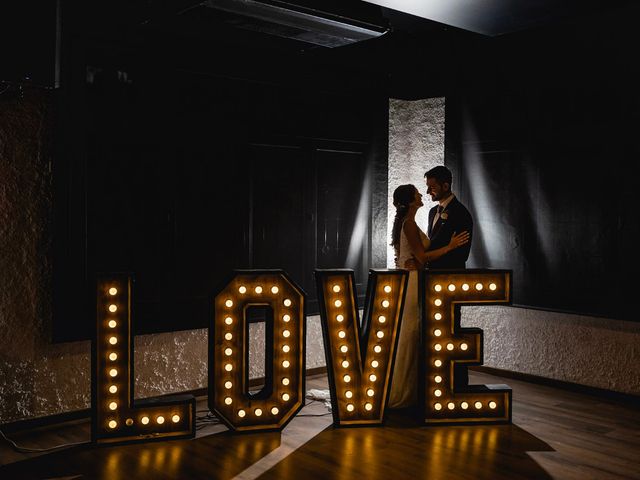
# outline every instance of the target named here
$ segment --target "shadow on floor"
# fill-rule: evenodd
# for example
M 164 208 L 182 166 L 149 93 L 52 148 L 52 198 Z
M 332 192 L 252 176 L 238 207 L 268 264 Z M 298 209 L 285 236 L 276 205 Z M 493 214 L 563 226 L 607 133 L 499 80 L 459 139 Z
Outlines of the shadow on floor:
M 534 479 L 538 480 L 552 478 L 526 453 L 532 451 L 554 451 L 549 445 L 514 425 L 464 426 L 420 426 L 405 413 L 391 412 L 385 427 L 343 428 L 329 427 L 262 475 L 259 479 L 297 479 L 301 478 L 344 479 L 362 478 L 371 479 L 404 479 L 408 478 L 449 479 Z

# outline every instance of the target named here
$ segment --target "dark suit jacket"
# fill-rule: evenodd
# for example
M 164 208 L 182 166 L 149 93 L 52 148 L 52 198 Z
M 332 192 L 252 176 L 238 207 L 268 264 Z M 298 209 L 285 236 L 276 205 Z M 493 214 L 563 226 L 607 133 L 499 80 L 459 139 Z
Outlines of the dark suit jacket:
M 451 251 L 435 261 L 429 262 L 427 267 L 431 269 L 456 269 L 465 268 L 465 263 L 469 255 L 473 233 L 473 220 L 467 208 L 463 205 L 454 197 L 444 210 L 447 215 L 447 219 L 440 218 L 434 227 L 432 227 L 433 221 L 437 211 L 437 206 L 432 208 L 429 212 L 429 216 L 428 235 L 431 242 L 429 250 L 434 250 L 442 247 L 448 245 L 454 232 L 459 233 L 463 231 L 468 231 L 470 235 L 470 239 L 467 244 Z

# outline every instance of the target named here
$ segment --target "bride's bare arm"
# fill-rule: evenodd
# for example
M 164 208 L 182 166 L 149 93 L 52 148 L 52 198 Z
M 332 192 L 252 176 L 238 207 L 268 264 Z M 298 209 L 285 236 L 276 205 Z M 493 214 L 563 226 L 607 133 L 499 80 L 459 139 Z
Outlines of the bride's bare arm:
M 448 245 L 435 250 L 425 251 L 420 239 L 419 230 L 417 224 L 413 221 L 408 220 L 404 224 L 403 228 L 409 244 L 412 254 L 416 260 L 422 264 L 435 260 L 441 257 L 452 250 L 469 242 L 469 233 L 465 231 L 458 234 L 454 233 Z

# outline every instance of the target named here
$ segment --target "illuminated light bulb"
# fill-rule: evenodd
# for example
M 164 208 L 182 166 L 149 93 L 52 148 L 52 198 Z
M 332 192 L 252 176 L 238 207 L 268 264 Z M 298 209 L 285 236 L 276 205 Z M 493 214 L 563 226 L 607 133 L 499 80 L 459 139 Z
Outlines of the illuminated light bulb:
M 354 407 L 355 408 L 353 404 L 348 404 L 346 408 L 348 409 L 346 410 L 350 412 L 354 411 Z
M 230 348 L 226 348 L 224 352 L 226 356 L 231 356 L 233 352 L 234 351 Z
M 369 379 L 371 382 L 375 382 L 377 380 L 377 376 L 375 374 L 371 374 L 369 377 Z
M 287 393 L 283 393 L 281 397 L 284 402 L 285 400 L 285 402 L 289 400 L 290 399 L 290 395 Z
M 497 289 L 497 285 L 495 283 L 491 283 L 489 286 L 489 289 L 493 291 L 495 291 Z
M 340 300 L 335 300 L 334 304 L 336 308 L 337 307 L 341 307 L 342 305 L 342 301 Z
M 245 410 L 241 409 L 239 411 L 238 409 L 237 415 L 241 418 L 245 417 L 246 415 L 246 414 Z
M 336 284 L 335 286 L 334 284 L 332 288 L 333 292 L 337 293 L 341 291 L 341 290 L 340 286 Z
M 233 305 L 234 304 L 232 300 L 231 299 L 227 299 L 225 302 L 225 306 L 229 308 L 231 308 Z
M 442 345 L 440 344 L 435 344 L 434 346 L 434 350 L 437 351 L 441 351 L 442 349 Z
M 141 418 L 141 422 L 144 426 L 145 425 L 149 424 L 150 420 L 148 416 L 144 416 Z
M 388 300 L 383 300 L 382 303 L 382 307 L 387 308 L 389 307 L 390 303 Z
M 437 359 L 434 361 L 434 365 L 437 367 L 441 367 L 442 365 L 442 361 L 439 359 Z
M 436 306 L 441 306 L 442 304 L 442 300 L 440 299 L 435 299 L 434 304 Z
M 442 391 L 440 389 L 436 389 L 434 392 L 434 394 L 436 397 L 440 397 L 442 395 Z
M 114 320 L 110 320 L 108 323 L 109 328 L 115 328 L 117 326 L 117 322 Z
M 455 408 L 455 404 L 453 402 L 449 402 L 447 405 L 448 409 L 450 410 L 454 410 Z
M 383 338 L 384 336 L 384 332 L 382 331 L 377 331 L 376 334 L 377 338 Z
M 109 375 L 112 377 L 116 377 L 118 374 L 118 370 L 116 369 L 112 369 L 109 371 Z
M 442 381 L 442 377 L 438 375 L 436 377 L 435 375 L 434 381 L 437 383 L 441 383 Z
M 117 311 L 117 306 L 115 304 L 111 304 L 110 306 L 109 304 L 108 310 L 113 313 Z
M 108 340 L 111 345 L 116 345 L 118 340 L 117 341 L 117 337 L 113 336 L 115 337 L 110 337 L 109 340 Z
M 497 407 L 497 403 L 493 401 L 489 402 L 489 408 L 492 409 L 496 409 Z
M 261 416 L 263 412 L 262 409 L 258 408 L 257 408 L 254 410 L 254 414 L 258 417 L 260 417 Z
M 448 290 L 452 292 L 455 291 L 456 288 L 454 284 L 449 284 L 448 286 Z
M 229 332 L 227 332 L 224 337 L 224 338 L 226 338 L 224 339 L 229 341 L 233 339 L 233 334 Z
M 231 381 L 226 381 L 224 385 L 226 389 L 231 389 L 233 385 Z
M 289 378 L 285 377 L 282 380 L 282 384 L 286 386 L 287 386 L 291 383 L 290 382 Z
M 272 415 L 277 415 L 279 413 L 279 409 L 276 407 L 272 407 L 271 411 Z
M 439 329 L 435 329 L 434 331 L 434 335 L 437 337 L 441 336 L 442 335 L 442 331 Z
M 271 289 L 271 293 L 273 294 L 277 294 L 279 292 L 279 288 L 276 286 L 272 286 Z
M 288 360 L 284 360 L 282 363 L 282 367 L 285 368 L 289 368 L 290 366 L 290 362 Z
M 340 350 L 343 354 L 344 353 L 348 352 L 348 347 L 346 345 L 342 345 L 340 348 Z
M 226 364 L 225 367 L 224 367 L 227 372 L 229 372 L 233 370 L 233 365 L 231 364 Z
M 284 353 L 288 353 L 290 350 L 290 346 L 285 344 L 285 345 L 282 346 L 282 350 Z
M 117 422 L 114 420 L 110 420 L 108 424 L 109 428 L 114 429 L 117 427 Z
M 460 346 L 460 349 L 464 351 L 466 351 L 468 349 L 468 345 L 466 343 L 462 343 Z
M 370 411 L 373 409 L 373 405 L 370 403 L 365 403 L 365 410 Z
M 373 360 L 371 363 L 371 367 L 373 368 L 377 368 L 379 366 L 379 362 L 377 360 Z
M 109 392 L 113 394 L 117 393 L 118 389 L 119 388 L 115 385 L 111 385 L 109 388 Z
M 440 284 L 436 284 L 434 287 L 434 289 L 436 292 L 440 292 L 442 290 L 442 286 Z
M 291 333 L 289 330 L 284 330 L 282 333 L 283 337 L 287 338 L 290 337 Z
M 452 351 L 454 349 L 454 345 L 452 343 L 448 343 L 447 346 L 447 350 Z
M 481 283 L 477 283 L 475 286 L 476 290 L 481 291 L 483 289 L 483 285 Z
M 344 316 L 341 314 L 339 314 L 336 316 L 336 320 L 339 322 L 343 322 L 344 320 Z
M 434 405 L 434 409 L 438 411 L 440 411 L 442 409 L 442 405 L 439 403 L 435 403 Z
M 263 288 L 260 286 L 256 286 L 254 290 L 256 294 L 261 294 L 263 292 Z
M 173 423 L 177 423 L 179 422 L 181 417 L 179 415 L 175 414 L 176 415 L 173 415 L 171 419 Z
M 389 293 L 393 290 L 392 289 L 390 285 L 386 285 L 385 287 L 384 285 L 384 292 Z
M 343 368 L 348 368 L 350 364 L 349 363 L 347 360 L 342 361 L 342 364 L 341 364 Z
M 283 321 L 285 322 L 289 322 L 291 319 L 290 315 L 286 314 L 284 315 L 283 316 Z
M 349 383 L 351 380 L 351 379 L 350 375 L 345 375 L 344 374 L 343 379 L 345 383 Z
M 346 332 L 342 330 L 341 329 L 338 333 L 339 338 L 345 338 L 346 336 Z
M 162 416 L 158 416 L 156 420 L 157 424 L 161 425 L 162 424 L 165 422 L 165 418 Z
M 228 316 L 228 317 L 225 318 L 225 324 L 230 325 L 232 325 L 233 321 L 233 318 Z
M 125 422 L 126 425 L 128 426 L 132 426 L 134 422 L 133 419 L 129 418 L 127 418 Z
M 240 286 L 238 289 L 239 293 L 241 294 L 245 294 L 247 290 L 248 289 L 244 286 Z
M 113 296 L 117 294 L 118 292 L 117 288 L 113 287 L 111 287 L 110 289 L 109 287 L 108 293 Z
M 435 320 L 441 320 L 442 318 L 442 314 L 440 313 L 436 313 L 434 316 Z
M 464 283 L 461 288 L 462 288 L 463 291 L 468 291 L 470 287 L 469 286 L 467 283 Z
M 380 345 L 376 345 L 375 347 L 374 345 L 374 352 L 376 353 L 380 353 L 382 351 L 382 347 Z
M 109 403 L 109 409 L 112 410 L 112 411 L 117 409 L 118 405 L 116 402 L 113 402 Z
M 284 305 L 288 307 L 291 306 L 292 302 L 290 299 L 285 299 L 283 302 Z
M 461 408 L 464 410 L 468 409 L 469 404 L 466 402 L 462 402 L 461 404 Z
M 118 357 L 117 353 L 113 352 L 109 354 L 109 360 L 114 361 L 116 361 Z
M 385 323 L 386 321 L 386 317 L 382 315 L 381 314 L 378 318 L 378 321 L 381 323 Z
M 482 407 L 482 403 L 478 401 L 474 403 L 474 405 L 476 409 L 481 409 Z
M 366 392 L 367 396 L 371 396 L 370 397 L 374 396 L 375 392 L 373 389 L 368 389 Z
M 349 390 L 345 391 L 345 397 L 350 399 L 351 398 L 353 397 L 353 392 Z
M 227 405 L 231 405 L 233 401 L 231 397 L 225 397 L 224 402 Z

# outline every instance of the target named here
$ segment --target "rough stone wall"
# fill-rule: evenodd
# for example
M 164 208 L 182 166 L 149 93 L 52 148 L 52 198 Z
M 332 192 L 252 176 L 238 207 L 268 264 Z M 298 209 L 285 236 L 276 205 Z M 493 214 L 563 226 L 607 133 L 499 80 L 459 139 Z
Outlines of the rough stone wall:
M 390 241 L 395 211 L 393 204 L 393 192 L 399 185 L 411 183 L 415 185 L 423 195 L 424 207 L 419 210 L 416 216 L 416 222 L 426 232 L 429 208 L 434 205 L 426 194 L 424 173 L 434 166 L 444 164 L 445 112 L 445 98 L 433 98 L 411 101 L 391 99 L 389 105 L 389 155 L 387 237 L 387 245 Z M 395 268 L 393 247 L 387 246 L 387 268 Z
M 484 332 L 484 358 L 486 366 L 626 393 L 640 395 L 640 323 L 511 307 L 464 307 L 462 313 L 462 326 L 483 328 Z M 389 123 L 389 230 L 392 222 L 392 191 L 400 183 L 413 183 L 422 188 L 422 175 L 427 168 L 444 163 L 444 98 L 414 101 L 392 100 L 390 104 Z M 426 230 L 426 217 L 417 217 L 418 224 Z M 431 203 L 427 198 L 421 213 L 426 214 Z M 388 266 L 393 265 L 393 254 L 391 249 L 387 259 Z
M 12 91 L 0 94 L 0 424 L 86 408 L 90 406 L 90 342 L 51 344 L 51 239 L 52 189 L 50 167 L 51 101 L 49 92 L 38 90 L 26 90 L 21 93 Z M 139 336 L 135 340 L 135 396 L 139 398 L 201 388 L 207 386 L 207 329 Z M 325 365 L 319 317 L 309 317 L 307 327 L 307 369 Z M 263 373 L 259 365 L 250 365 L 250 378 L 262 377 Z

